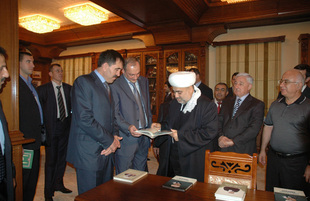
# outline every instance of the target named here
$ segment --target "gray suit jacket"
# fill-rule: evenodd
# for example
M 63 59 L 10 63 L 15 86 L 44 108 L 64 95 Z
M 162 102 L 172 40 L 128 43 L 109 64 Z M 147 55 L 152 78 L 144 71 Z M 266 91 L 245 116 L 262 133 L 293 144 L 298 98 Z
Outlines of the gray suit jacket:
M 129 125 L 134 125 L 138 130 L 139 126 L 139 114 L 138 105 L 137 105 L 133 94 L 124 75 L 120 75 L 122 76 L 116 80 L 111 86 L 111 90 L 113 95 L 113 97 L 115 104 L 115 114 L 119 128 L 121 137 L 131 137 L 132 140 L 137 139 L 137 138 L 132 137 L 128 130 Z M 148 124 L 149 128 L 152 122 L 152 117 L 150 103 L 148 79 L 144 77 L 140 76 L 137 81 L 139 85 L 143 103 L 145 107 Z
M 226 136 L 234 141 L 234 146 L 226 148 L 220 149 L 221 151 L 243 153 L 247 153 L 251 155 L 257 152 L 256 147 L 256 137 L 260 130 L 263 123 L 264 113 L 264 103 L 261 101 L 253 97 L 249 94 L 246 99 L 242 102 L 233 119 L 231 118 L 232 116 L 235 101 L 236 97 L 226 97 L 223 102 L 219 115 L 219 136 Z
M 113 100 L 110 102 L 108 94 L 103 84 L 94 71 L 92 73 L 78 77 L 75 81 L 72 88 L 72 118 L 67 155 L 67 161 L 73 164 L 77 168 L 94 171 L 102 170 L 104 169 L 106 160 L 110 160 L 113 156 L 113 154 L 106 156 L 100 154 L 102 150 L 108 148 L 112 143 L 114 139 L 114 135 L 118 135 L 118 131 L 115 120 Z

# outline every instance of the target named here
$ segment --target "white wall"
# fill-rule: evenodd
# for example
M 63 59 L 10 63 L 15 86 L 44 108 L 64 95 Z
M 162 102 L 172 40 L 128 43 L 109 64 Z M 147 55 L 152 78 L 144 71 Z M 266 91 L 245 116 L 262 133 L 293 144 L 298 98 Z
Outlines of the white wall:
M 281 70 L 281 74 L 287 70 L 297 65 L 300 61 L 299 44 L 298 38 L 300 34 L 310 33 L 310 22 L 303 22 L 301 23 L 295 23 L 282 25 L 264 26 L 252 28 L 234 29 L 227 31 L 227 34 L 223 34 L 215 38 L 214 42 L 249 39 L 272 37 L 285 35 L 285 42 L 282 43 L 282 57 L 281 64 L 282 68 Z M 216 52 L 214 47 L 210 46 L 209 49 L 209 64 L 210 68 L 209 75 L 209 84 L 212 89 L 215 85 L 216 65 Z
M 104 43 L 88 45 L 72 47 L 66 48 L 68 49 L 64 51 L 59 55 L 62 56 L 72 55 L 88 53 L 93 52 L 100 52 L 104 51 L 108 49 L 116 49 L 114 50 L 129 49 L 144 48 L 146 47 L 143 41 L 142 41 L 135 39 L 131 39 L 133 40 L 128 40 L 113 42 Z

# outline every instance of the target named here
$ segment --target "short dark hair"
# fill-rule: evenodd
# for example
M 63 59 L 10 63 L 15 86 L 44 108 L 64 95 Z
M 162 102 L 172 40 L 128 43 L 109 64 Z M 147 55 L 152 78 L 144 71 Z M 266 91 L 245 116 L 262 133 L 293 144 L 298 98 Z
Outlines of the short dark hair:
M 128 64 L 132 64 L 135 65 L 137 61 L 139 63 L 140 63 L 138 59 L 134 57 L 127 57 L 125 60 L 123 68 L 125 72 L 127 70 L 127 66 Z
M 6 50 L 2 47 L 0 45 L 0 55 L 4 56 L 5 59 L 7 59 L 7 55 Z
M 114 50 L 110 49 L 108 50 L 107 50 L 101 53 L 98 60 L 98 67 L 101 67 L 104 63 L 108 63 L 109 66 L 113 65 L 114 64 L 115 64 L 117 59 L 121 59 L 120 60 L 124 65 L 124 60 L 120 53 Z
M 310 66 L 307 64 L 300 64 L 296 66 L 295 65 L 294 69 L 301 70 L 306 70 L 306 78 L 310 77 Z
M 49 68 L 49 72 L 51 72 L 54 66 L 62 67 L 61 66 L 61 65 L 57 63 L 52 63 L 54 64 L 51 64 Z
M 238 72 L 236 72 L 232 74 L 232 78 L 240 73 Z
M 198 69 L 199 68 L 192 68 L 188 71 L 193 72 L 197 75 L 197 74 L 200 75 L 200 73 Z
M 167 84 L 168 88 L 171 88 L 171 85 L 168 80 L 167 82 L 166 80 L 165 84 Z
M 32 56 L 32 54 L 27 52 L 19 52 L 19 61 L 22 61 L 25 55 L 30 56 Z
M 218 83 L 214 86 L 216 87 L 218 85 L 223 85 L 227 88 L 225 89 L 228 90 L 228 87 L 226 83 L 221 82 L 219 83 Z

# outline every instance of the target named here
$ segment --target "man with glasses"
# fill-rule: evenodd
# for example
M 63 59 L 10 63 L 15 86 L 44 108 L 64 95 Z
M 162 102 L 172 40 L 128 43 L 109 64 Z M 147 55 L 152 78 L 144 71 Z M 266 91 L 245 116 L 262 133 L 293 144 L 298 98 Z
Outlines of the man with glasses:
M 266 191 L 273 191 L 273 187 L 279 187 L 300 190 L 304 190 L 307 196 L 309 196 L 308 184 L 310 180 L 309 149 L 310 145 L 310 127 L 310 100 L 305 97 L 301 92 L 303 86 L 305 81 L 303 75 L 297 70 L 289 70 L 283 74 L 282 79 L 279 81 L 281 93 L 284 97 L 273 102 L 265 119 L 261 149 L 259 157 L 259 161 L 264 165 L 266 164 L 266 149 L 269 142 L 270 144 L 267 156 L 268 156 L 266 182 Z
M 245 73 L 237 73 L 235 81 L 233 85 L 233 91 L 236 96 L 224 98 L 222 105 L 219 115 L 219 132 L 218 145 L 221 151 L 226 152 L 246 153 L 251 155 L 257 152 L 256 145 L 256 138 L 261 128 L 263 123 L 264 111 L 264 103 L 250 95 L 250 91 L 252 87 L 254 79 L 249 74 Z

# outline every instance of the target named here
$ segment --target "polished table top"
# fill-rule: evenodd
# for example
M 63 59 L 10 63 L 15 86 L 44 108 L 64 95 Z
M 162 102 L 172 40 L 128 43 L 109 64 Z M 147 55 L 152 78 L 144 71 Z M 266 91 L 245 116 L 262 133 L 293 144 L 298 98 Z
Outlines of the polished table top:
M 181 192 L 163 188 L 162 185 L 171 179 L 170 177 L 165 177 L 149 174 L 147 176 L 138 181 L 133 184 L 124 183 L 112 180 L 86 192 L 80 195 L 75 198 L 76 201 L 96 201 L 103 200 L 114 201 L 118 200 L 131 201 L 166 201 L 195 200 L 207 200 L 209 201 L 216 200 L 214 194 L 219 186 L 220 185 L 201 183 L 203 182 L 198 182 L 192 187 L 185 192 Z M 274 196 L 273 192 L 262 191 L 256 190 L 248 190 L 244 201 L 263 201 L 274 200 Z

